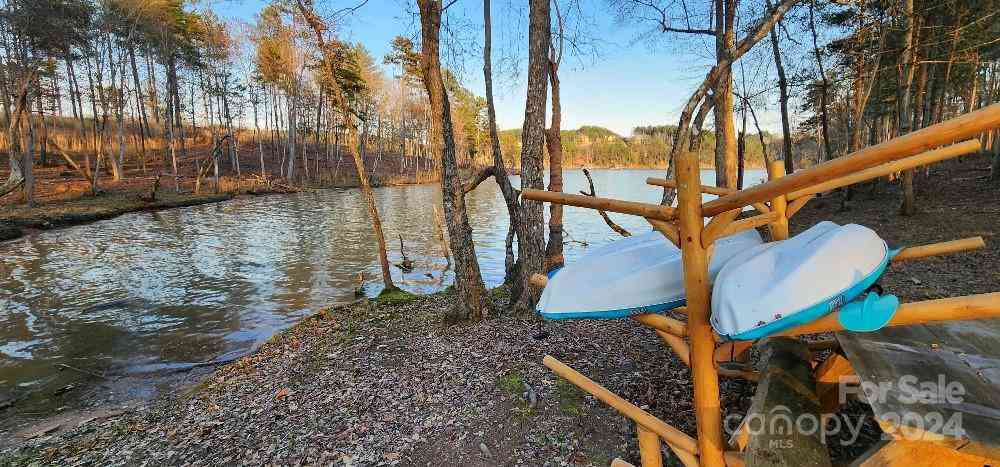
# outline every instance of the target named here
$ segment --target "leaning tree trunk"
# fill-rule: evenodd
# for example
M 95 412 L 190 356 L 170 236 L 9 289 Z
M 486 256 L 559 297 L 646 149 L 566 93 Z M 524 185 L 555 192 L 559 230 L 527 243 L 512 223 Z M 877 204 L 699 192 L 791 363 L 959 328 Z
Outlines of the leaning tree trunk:
M 375 236 L 378 243 L 379 255 L 383 283 L 386 290 L 397 290 L 392 280 L 390 265 L 387 258 L 387 249 L 379 212 L 366 173 L 362 156 L 359 150 L 357 128 L 356 122 L 352 119 L 353 112 L 345 95 L 336 80 L 330 80 L 328 91 L 335 108 L 344 116 L 344 128 L 347 147 L 353 157 L 363 196 L 369 211 Z M 327 27 L 323 20 L 313 11 L 312 0 L 297 0 L 297 6 L 316 36 L 316 40 L 323 57 L 323 65 L 329 76 L 337 76 L 336 66 L 338 54 L 331 43 L 327 42 L 324 36 Z
M 543 189 L 543 161 L 545 130 L 545 109 L 548 79 L 548 54 L 550 46 L 550 0 L 529 0 L 529 58 L 525 115 L 522 134 L 521 173 L 521 185 L 523 189 Z M 519 313 L 528 313 L 532 311 L 539 292 L 528 283 L 530 276 L 543 271 L 543 203 L 535 201 L 522 200 L 521 217 L 523 234 L 518 236 L 518 260 L 520 267 L 521 292 L 514 302 L 514 312 Z
M 441 21 L 441 3 L 437 0 L 418 0 L 421 20 L 421 65 L 425 87 L 430 101 L 433 143 L 441 152 L 441 175 L 442 201 L 455 267 L 455 284 L 460 298 L 458 302 L 462 314 L 469 319 L 481 319 L 493 310 L 483 283 L 472 237 L 472 232 L 465 206 L 464 193 L 459 177 L 450 107 L 442 76 L 439 52 L 439 37 Z

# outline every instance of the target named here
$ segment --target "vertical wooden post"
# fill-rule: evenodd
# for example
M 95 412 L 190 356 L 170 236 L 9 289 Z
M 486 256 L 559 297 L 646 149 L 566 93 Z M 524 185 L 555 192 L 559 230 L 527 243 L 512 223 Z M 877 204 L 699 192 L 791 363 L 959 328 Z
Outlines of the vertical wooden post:
M 714 356 L 715 345 L 714 334 L 709 322 L 710 298 L 707 251 L 702 245 L 701 234 L 704 224 L 701 205 L 700 170 L 697 157 L 692 154 L 685 154 L 675 160 L 678 191 L 678 217 L 687 303 L 691 356 L 691 364 L 694 387 L 694 402 L 696 415 L 700 464 L 705 467 L 724 467 L 723 453 L 725 445 L 723 439 L 718 377 Z
M 787 199 L 785 195 L 781 195 L 771 200 L 772 211 L 779 213 L 779 218 L 768 226 L 773 241 L 786 240 L 789 235 L 788 219 L 786 214 L 787 210 Z M 767 168 L 769 181 L 773 181 L 785 175 L 784 163 L 780 160 L 770 161 Z
M 637 433 L 642 467 L 662 467 L 663 463 L 660 442 L 658 435 L 642 426 L 637 424 Z

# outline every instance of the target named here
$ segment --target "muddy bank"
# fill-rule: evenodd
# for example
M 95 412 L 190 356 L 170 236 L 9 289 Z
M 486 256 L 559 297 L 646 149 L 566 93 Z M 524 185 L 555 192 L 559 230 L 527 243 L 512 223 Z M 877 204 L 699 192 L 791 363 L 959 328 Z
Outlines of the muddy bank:
M 160 193 L 155 201 L 145 201 L 133 193 L 110 193 L 93 197 L 84 197 L 75 200 L 41 204 L 33 208 L 8 206 L 0 210 L 0 240 L 8 240 L 20 237 L 28 229 L 46 230 L 82 224 L 116 217 L 126 213 L 158 210 L 199 205 L 218 202 L 233 199 L 233 194 L 188 194 Z

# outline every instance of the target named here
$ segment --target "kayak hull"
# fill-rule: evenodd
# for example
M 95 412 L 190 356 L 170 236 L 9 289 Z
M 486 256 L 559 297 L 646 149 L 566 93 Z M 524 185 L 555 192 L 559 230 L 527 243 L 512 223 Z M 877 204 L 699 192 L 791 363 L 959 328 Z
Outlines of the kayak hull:
M 759 246 L 735 256 L 719 274 L 713 288 L 711 324 L 718 334 L 728 340 L 756 340 L 815 320 L 856 299 L 874 284 L 884 272 L 892 255 L 884 241 L 876 233 L 865 227 L 852 224 L 840 226 L 831 222 L 822 222 L 790 239 Z
M 573 319 L 617 319 L 637 314 L 662 312 L 682 306 L 686 303 L 683 280 L 683 271 L 680 250 L 661 234 L 656 231 L 619 240 L 596 249 L 552 275 L 539 301 L 537 310 L 542 317 L 552 320 Z M 710 278 L 718 273 L 728 259 L 745 250 L 763 244 L 759 233 L 753 229 L 717 240 L 710 268 Z

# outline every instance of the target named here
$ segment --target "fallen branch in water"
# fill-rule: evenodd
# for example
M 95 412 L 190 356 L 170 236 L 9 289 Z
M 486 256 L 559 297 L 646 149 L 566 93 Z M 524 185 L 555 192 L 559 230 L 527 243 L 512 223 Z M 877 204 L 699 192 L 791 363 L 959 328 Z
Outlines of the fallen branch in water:
M 413 261 L 408 258 L 405 253 L 404 243 L 401 234 L 398 234 L 400 245 L 400 249 L 402 258 L 402 262 L 394 265 L 404 272 L 410 272 L 414 269 L 414 265 Z
M 606 212 L 602 210 L 597 210 L 605 222 L 612 230 L 624 237 L 630 237 L 631 233 L 619 225 L 612 221 Z M 589 184 L 590 192 L 588 193 L 581 190 L 580 193 L 586 196 L 597 197 L 597 196 L 593 181 L 588 169 L 584 168 L 583 172 L 587 179 Z

